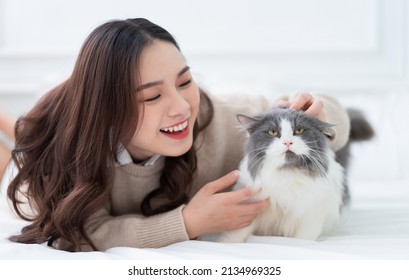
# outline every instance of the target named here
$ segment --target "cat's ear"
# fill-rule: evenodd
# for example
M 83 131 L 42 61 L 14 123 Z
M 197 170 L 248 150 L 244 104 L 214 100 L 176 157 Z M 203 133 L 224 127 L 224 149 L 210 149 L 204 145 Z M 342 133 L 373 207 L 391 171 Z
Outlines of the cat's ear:
M 319 127 L 322 132 L 326 137 L 330 139 L 330 140 L 334 138 L 335 132 L 335 131 L 333 127 L 337 125 L 325 122 L 319 121 L 320 124 Z
M 242 128 L 247 129 L 250 133 L 254 126 L 259 120 L 255 117 L 251 117 L 246 115 L 240 114 L 236 114 L 236 117 Z

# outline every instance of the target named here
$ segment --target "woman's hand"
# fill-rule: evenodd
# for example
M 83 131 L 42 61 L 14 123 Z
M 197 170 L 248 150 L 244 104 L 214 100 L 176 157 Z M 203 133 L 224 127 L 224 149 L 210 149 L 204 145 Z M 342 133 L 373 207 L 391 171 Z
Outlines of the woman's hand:
M 237 229 L 250 225 L 255 217 L 269 207 L 270 204 L 268 199 L 254 202 L 250 202 L 242 203 L 255 195 L 260 191 L 255 191 L 250 188 L 245 188 L 235 191 L 218 193 L 222 190 L 234 184 L 239 178 L 239 171 L 233 171 L 228 174 L 216 180 L 205 185 L 192 199 L 183 210 L 183 215 L 186 229 L 190 239 L 193 239 L 205 234 Z
M 293 109 L 297 111 L 301 111 L 299 110 L 305 111 L 305 113 L 309 115 L 317 118 L 321 120 L 321 121 L 325 121 L 325 115 L 323 110 L 324 106 L 323 102 L 320 100 L 314 98 L 311 94 L 307 93 L 300 93 L 296 95 L 296 96 L 293 100 L 289 101 L 285 101 L 283 100 L 278 102 L 277 106 Z

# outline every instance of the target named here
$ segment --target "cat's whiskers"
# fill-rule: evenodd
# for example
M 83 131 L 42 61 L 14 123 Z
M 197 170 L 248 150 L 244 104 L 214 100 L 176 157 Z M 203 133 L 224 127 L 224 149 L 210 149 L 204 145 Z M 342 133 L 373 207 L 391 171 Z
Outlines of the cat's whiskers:
M 249 155 L 252 154 L 253 154 L 254 151 L 258 151 L 258 152 L 254 154 L 251 158 L 249 156 L 248 162 L 248 169 L 249 171 L 256 167 L 260 162 L 264 161 L 265 157 L 266 159 L 266 154 L 260 157 L 255 161 L 253 160 L 256 158 L 261 154 L 264 153 L 265 149 L 264 148 L 260 148 L 258 149 L 254 149 L 251 151 L 250 151 Z
M 254 159 L 257 158 L 260 154 L 264 153 L 262 151 L 258 153 L 253 156 L 254 157 L 249 158 L 249 163 L 252 163 L 251 169 L 252 168 L 261 161 L 265 159 L 266 157 L 266 155 L 264 155 L 260 157 L 256 160 Z
M 306 154 L 302 154 L 301 153 L 300 158 L 304 164 L 302 165 L 305 167 L 306 167 L 308 173 L 309 171 L 309 165 L 307 161 L 308 160 L 308 156 Z
M 310 151 L 313 152 L 311 153 L 320 158 L 321 158 L 325 157 L 326 153 L 326 151 L 324 150 L 319 150 L 318 149 Z
M 316 152 L 312 150 L 311 149 L 311 154 L 307 154 L 305 155 L 311 163 L 314 168 L 317 172 L 318 174 L 323 175 L 326 173 L 326 168 L 325 170 L 324 162 L 320 161 L 317 159 L 318 157 L 312 155 Z
M 260 151 L 264 151 L 265 149 L 265 147 L 258 147 L 260 148 L 255 148 L 251 150 L 248 151 L 248 153 L 251 153 Z

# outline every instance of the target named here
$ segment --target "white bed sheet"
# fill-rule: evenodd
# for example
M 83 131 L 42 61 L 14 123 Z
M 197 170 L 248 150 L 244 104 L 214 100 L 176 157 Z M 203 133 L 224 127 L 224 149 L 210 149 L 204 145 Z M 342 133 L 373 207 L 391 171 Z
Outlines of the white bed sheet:
M 44 244 L 34 245 L 21 244 L 10 242 L 6 237 L 18 232 L 26 222 L 18 219 L 7 209 L 3 194 L 0 210 L 0 259 L 91 259 L 95 260 L 112 259 L 133 259 L 146 260 L 169 259 L 309 259 L 409 259 L 409 182 L 405 181 L 387 181 L 389 182 L 351 183 L 352 194 L 353 198 L 350 207 L 345 213 L 343 221 L 332 235 L 320 241 L 311 241 L 291 238 L 251 236 L 247 243 L 237 244 L 224 244 L 207 241 L 188 241 L 178 243 L 158 249 L 142 249 L 118 247 L 110 249 L 104 252 L 89 252 L 71 253 L 52 249 Z

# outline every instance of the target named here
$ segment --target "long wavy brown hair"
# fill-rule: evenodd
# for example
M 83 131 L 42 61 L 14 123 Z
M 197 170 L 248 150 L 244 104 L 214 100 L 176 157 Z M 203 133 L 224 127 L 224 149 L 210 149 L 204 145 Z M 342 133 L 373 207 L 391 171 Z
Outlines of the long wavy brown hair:
M 135 77 L 139 77 L 139 58 L 142 50 L 154 40 L 164 40 L 170 42 L 180 49 L 173 37 L 164 29 L 145 19 L 113 20 L 103 24 L 95 29 L 84 42 L 71 75 L 67 80 L 46 94 L 39 101 L 27 114 L 18 119 L 15 129 L 16 141 L 12 156 L 18 171 L 8 187 L 8 195 L 17 214 L 22 218 L 31 222 L 20 234 L 12 236 L 9 240 L 25 243 L 41 243 L 61 238 L 71 241 L 78 251 L 82 240 L 86 241 L 97 251 L 84 229 L 84 225 L 90 216 L 109 201 L 113 182 L 114 168 L 120 149 L 129 143 L 138 123 L 138 112 Z M 141 212 L 147 216 L 167 211 L 187 202 L 189 189 L 197 163 L 196 153 L 193 145 L 187 153 L 178 157 L 167 157 L 159 188 L 149 193 L 142 203 Z M 197 121 L 194 128 L 194 140 L 199 131 L 209 124 L 213 115 L 213 107 L 207 95 L 201 90 L 201 103 L 205 101 L 207 110 L 199 114 L 200 126 Z M 151 201 L 164 194 L 168 199 L 168 203 L 160 208 L 152 208 Z M 27 197 L 31 206 L 34 210 L 34 215 L 29 215 L 23 211 L 21 195 Z

